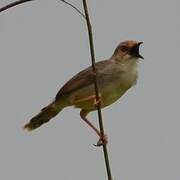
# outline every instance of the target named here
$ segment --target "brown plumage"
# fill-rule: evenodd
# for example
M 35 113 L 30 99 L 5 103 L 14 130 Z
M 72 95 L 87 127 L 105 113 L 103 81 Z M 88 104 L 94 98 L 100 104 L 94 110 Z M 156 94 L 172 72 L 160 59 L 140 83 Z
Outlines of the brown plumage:
M 141 43 L 134 41 L 126 41 L 119 44 L 115 50 L 111 58 L 107 60 L 101 61 L 96 63 L 97 77 L 98 84 L 101 100 L 101 108 L 105 107 L 111 104 L 117 100 L 131 87 L 136 83 L 137 77 L 137 66 L 138 58 L 143 58 L 139 53 L 139 47 Z M 94 74 L 91 66 L 76 75 L 65 84 L 60 90 L 57 94 L 54 101 L 46 107 L 41 110 L 41 112 L 31 119 L 29 123 L 24 126 L 25 129 L 31 130 L 35 129 L 39 127 L 43 124 L 47 122 L 54 117 L 64 108 L 68 106 L 74 106 L 81 109 L 81 117 L 87 124 L 93 128 L 100 137 L 100 141 L 105 142 L 105 137 L 101 137 L 100 133 L 97 128 L 88 121 L 86 117 L 88 113 L 96 109 L 95 103 L 94 80 Z
M 57 111 L 54 107 L 54 103 L 52 103 L 50 104 L 41 110 L 40 113 L 33 117 L 28 124 L 25 125 L 24 128 L 30 131 L 39 127 L 43 124 L 48 122 L 49 120 L 57 115 L 59 111 Z

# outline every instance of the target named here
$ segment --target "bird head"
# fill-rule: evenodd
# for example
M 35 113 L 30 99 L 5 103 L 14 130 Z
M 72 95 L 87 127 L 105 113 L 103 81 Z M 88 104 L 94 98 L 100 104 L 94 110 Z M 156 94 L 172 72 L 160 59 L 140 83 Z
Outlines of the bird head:
M 117 60 L 117 61 L 126 60 L 133 59 L 137 59 L 139 58 L 144 59 L 139 53 L 139 46 L 144 42 L 137 42 L 132 40 L 128 40 L 128 41 L 121 42 L 117 47 L 114 52 L 113 56 L 111 56 Z

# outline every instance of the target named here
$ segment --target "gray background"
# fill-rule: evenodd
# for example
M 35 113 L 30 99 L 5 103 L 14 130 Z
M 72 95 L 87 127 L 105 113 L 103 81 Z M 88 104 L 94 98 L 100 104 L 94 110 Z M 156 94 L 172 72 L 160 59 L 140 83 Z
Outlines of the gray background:
M 7 180 L 15 179 L 22 180 L 38 179 L 49 180 L 97 179 L 101 180 L 106 179 L 106 175 L 101 148 L 94 148 L 92 144 L 98 140 L 96 135 L 80 120 L 79 110 L 71 108 L 64 109 L 56 118 L 46 125 L 32 133 L 28 133 L 22 130 L 23 125 L 44 106 L 52 100 L 59 89 L 70 77 L 90 64 L 89 49 L 85 22 L 75 11 L 58 1 L 38 0 L 14 8 L 0 14 L 0 113 L 1 120 L 0 131 L 0 179 Z M 179 51 L 180 33 L 179 9 L 180 5 L 178 0 L 165 1 L 155 0 L 148 1 L 140 0 L 133 1 L 127 0 L 105 0 L 101 1 L 91 0 L 89 4 L 94 30 L 94 37 L 97 59 L 101 60 L 110 57 L 116 46 L 119 42 L 128 39 L 132 39 L 145 42 L 141 49 L 141 53 L 146 59 L 140 63 L 139 72 L 139 78 L 137 86 L 133 88 L 119 101 L 103 111 L 105 128 L 110 140 L 108 148 L 112 166 L 112 170 L 115 180 L 180 180 L 180 149 L 179 96 L 180 88 L 179 83 L 180 67 Z M 13 1 L 1 0 L 0 7 Z M 81 9 L 81 0 L 72 2 Z M 97 122 L 95 113 L 91 113 L 90 118 Z

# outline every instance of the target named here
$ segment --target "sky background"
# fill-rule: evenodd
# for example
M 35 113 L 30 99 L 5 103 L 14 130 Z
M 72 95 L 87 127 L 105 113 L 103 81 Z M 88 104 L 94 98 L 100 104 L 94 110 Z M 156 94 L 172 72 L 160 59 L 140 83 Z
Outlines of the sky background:
M 27 133 L 22 129 L 23 125 L 43 107 L 53 99 L 60 88 L 68 79 L 91 63 L 85 20 L 72 9 L 59 1 L 38 0 L 18 6 L 0 14 L 0 123 L 0 179 L 7 180 L 15 179 L 22 180 L 50 180 L 72 180 L 76 179 L 97 180 L 106 180 L 106 174 L 103 156 L 101 148 L 96 148 L 92 145 L 97 142 L 98 136 L 80 120 L 78 109 L 66 108 L 52 121 L 32 133 Z M 140 0 L 133 1 L 127 0 L 105 0 L 101 1 L 90 0 L 89 5 L 93 28 L 97 61 L 109 58 L 120 41 L 131 39 L 144 42 L 140 50 L 145 59 L 140 62 L 139 71 L 139 79 L 137 85 L 127 92 L 120 101 L 103 110 L 104 123 L 106 132 L 109 136 L 109 142 L 108 147 L 114 180 L 180 180 L 180 118 L 179 114 L 180 106 L 179 96 L 180 88 L 180 60 L 179 56 L 180 48 L 180 31 L 179 10 L 180 4 L 178 0 L 165 1 L 155 0 L 148 1 Z M 81 0 L 68 1 L 73 2 L 77 7 L 82 8 Z M 97 114 L 93 113 L 89 116 L 97 125 Z M 0 0 L 0 7 L 13 1 L 5 0 Z

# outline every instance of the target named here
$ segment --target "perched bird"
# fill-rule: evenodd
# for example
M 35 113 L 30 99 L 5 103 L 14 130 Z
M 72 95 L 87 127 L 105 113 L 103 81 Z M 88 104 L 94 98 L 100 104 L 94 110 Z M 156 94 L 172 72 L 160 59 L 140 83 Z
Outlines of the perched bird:
M 137 71 L 138 59 L 143 58 L 139 53 L 139 47 L 143 42 L 137 42 L 132 40 L 128 40 L 120 43 L 115 50 L 112 56 L 108 60 L 100 61 L 95 64 L 97 73 L 97 79 L 99 90 L 100 103 L 102 108 L 108 106 L 116 101 L 131 87 L 136 84 L 137 79 L 138 75 Z M 45 107 L 24 126 L 24 128 L 30 131 L 35 129 L 48 122 L 60 112 L 64 108 L 69 106 L 73 106 L 81 109 L 80 114 L 81 118 L 96 132 L 100 139 L 99 138 L 98 144 L 107 143 L 107 135 L 102 136 L 99 130 L 86 118 L 89 113 L 97 109 L 96 102 L 96 97 L 94 87 L 94 73 L 92 67 L 88 67 L 88 68 L 80 72 L 71 79 L 60 89 L 52 103 Z

